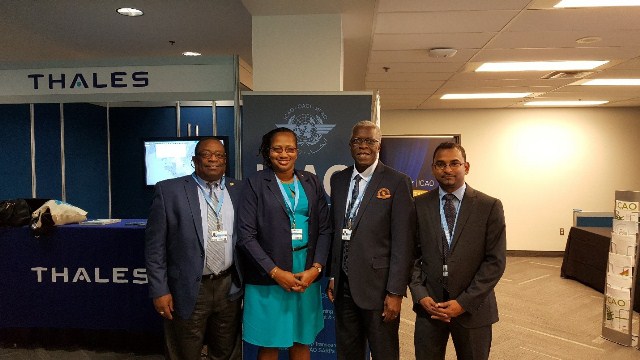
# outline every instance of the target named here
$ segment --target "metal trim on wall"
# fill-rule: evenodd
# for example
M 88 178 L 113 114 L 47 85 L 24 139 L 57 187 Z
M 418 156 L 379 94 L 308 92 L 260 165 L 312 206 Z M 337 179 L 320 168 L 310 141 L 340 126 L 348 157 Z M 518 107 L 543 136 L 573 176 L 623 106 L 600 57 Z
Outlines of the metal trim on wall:
M 239 68 L 239 58 L 236 54 L 234 57 L 234 81 L 235 85 L 234 98 L 234 122 L 235 144 L 235 175 L 236 179 L 242 179 L 242 158 L 241 154 L 242 144 L 242 131 L 240 111 L 240 91 Z
M 217 109 L 216 101 L 214 100 L 212 100 L 212 130 L 213 128 L 212 133 L 213 136 L 217 136 L 217 120 L 216 107 Z
M 37 192 L 37 179 L 36 175 L 35 152 L 36 148 L 35 147 L 35 107 L 33 103 L 31 103 L 29 108 L 30 110 L 30 141 L 31 163 L 31 194 L 32 198 L 36 198 Z
M 107 102 L 106 107 L 106 111 L 107 143 L 107 158 L 108 192 L 108 218 L 112 218 L 112 187 L 111 164 L 111 145 L 110 122 L 110 104 L 111 103 Z
M 59 103 L 60 111 L 60 141 L 61 143 L 60 148 L 61 154 L 60 152 L 61 162 L 61 200 L 66 202 L 66 175 L 65 152 L 65 142 L 64 119 L 64 103 Z
M 181 136 L 181 132 L 180 128 L 181 124 L 181 119 L 180 110 L 181 112 L 180 105 L 180 101 L 176 101 L 176 106 L 175 104 L 176 112 L 176 136 L 179 137 Z

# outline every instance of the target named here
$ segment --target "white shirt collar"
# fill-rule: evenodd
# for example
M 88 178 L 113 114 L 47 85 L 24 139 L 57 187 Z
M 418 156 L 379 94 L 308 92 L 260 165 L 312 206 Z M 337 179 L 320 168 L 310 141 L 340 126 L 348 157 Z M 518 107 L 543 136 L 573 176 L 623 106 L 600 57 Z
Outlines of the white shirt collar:
M 369 181 L 378 164 L 378 159 L 376 159 L 375 162 L 366 169 L 361 173 L 358 172 L 354 164 L 354 166 L 351 178 L 352 179 L 354 178 L 356 174 L 359 174 L 365 181 Z
M 451 193 L 460 201 L 462 201 L 464 194 L 466 190 L 466 181 L 462 186 L 453 192 Z M 439 198 L 442 199 L 444 195 L 449 194 L 445 191 L 440 187 L 439 186 L 439 189 Z

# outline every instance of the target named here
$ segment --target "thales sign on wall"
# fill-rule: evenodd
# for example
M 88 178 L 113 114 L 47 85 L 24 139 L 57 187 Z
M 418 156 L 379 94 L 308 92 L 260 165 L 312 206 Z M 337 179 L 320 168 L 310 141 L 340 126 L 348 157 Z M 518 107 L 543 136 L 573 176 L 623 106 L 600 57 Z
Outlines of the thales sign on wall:
M 122 71 L 114 71 L 107 74 L 101 74 L 97 72 L 87 73 L 78 72 L 74 73 L 66 73 L 62 72 L 52 73 L 36 73 L 28 74 L 27 77 L 33 80 L 32 86 L 33 90 L 37 90 L 47 88 L 51 90 L 56 89 L 62 90 L 80 88 L 85 89 L 94 88 L 92 89 L 110 88 L 143 87 L 149 86 L 149 71 L 136 71 L 129 73 Z
M 148 93 L 204 93 L 208 94 L 221 92 L 233 94 L 235 87 L 233 61 L 219 64 L 182 65 L 153 65 L 64 68 L 0 70 L 0 97 L 39 96 L 62 95 L 127 94 Z

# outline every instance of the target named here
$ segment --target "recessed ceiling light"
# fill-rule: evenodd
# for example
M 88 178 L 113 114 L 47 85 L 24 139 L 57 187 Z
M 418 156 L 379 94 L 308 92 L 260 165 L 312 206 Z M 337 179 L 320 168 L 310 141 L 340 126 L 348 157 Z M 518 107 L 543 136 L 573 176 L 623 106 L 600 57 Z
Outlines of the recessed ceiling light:
M 116 11 L 120 14 L 126 16 L 133 17 L 142 16 L 144 13 L 140 10 L 139 9 L 123 7 L 124 8 L 118 8 Z
M 586 101 L 579 100 L 575 101 L 531 101 L 524 104 L 526 106 L 593 106 L 607 103 L 609 102 L 604 100 L 592 101 Z
M 640 86 L 640 79 L 594 79 L 592 80 L 588 80 L 580 85 L 591 85 L 614 86 Z
M 523 98 L 531 94 L 531 92 L 524 93 L 479 93 L 457 94 L 447 94 L 443 95 L 440 99 L 502 99 Z
M 591 7 L 606 7 L 629 6 L 640 6 L 640 0 L 563 0 L 553 6 L 556 8 L 568 8 Z
M 201 56 L 201 53 L 197 52 L 187 51 L 182 53 L 183 56 Z
M 519 71 L 563 71 L 570 70 L 574 71 L 581 70 L 590 70 L 596 68 L 609 62 L 610 61 L 533 61 L 529 62 L 488 62 L 481 65 L 475 72 L 496 72 Z

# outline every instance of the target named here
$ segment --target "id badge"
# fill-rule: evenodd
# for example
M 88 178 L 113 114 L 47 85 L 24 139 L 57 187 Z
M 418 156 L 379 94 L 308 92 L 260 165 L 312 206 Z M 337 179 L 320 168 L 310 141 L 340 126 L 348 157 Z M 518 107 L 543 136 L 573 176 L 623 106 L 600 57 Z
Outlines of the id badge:
M 349 241 L 351 237 L 352 231 L 353 230 L 349 229 L 343 228 L 342 231 L 342 240 Z
M 227 231 L 214 231 L 213 234 L 213 241 L 217 241 L 226 242 L 227 240 L 228 235 Z
M 303 238 L 303 231 L 302 229 L 294 228 L 296 229 L 291 229 L 292 240 L 302 240 Z

